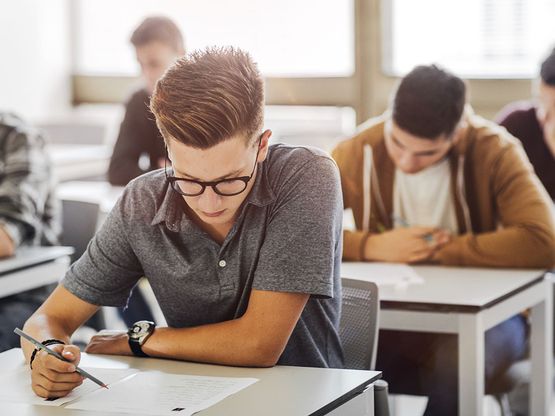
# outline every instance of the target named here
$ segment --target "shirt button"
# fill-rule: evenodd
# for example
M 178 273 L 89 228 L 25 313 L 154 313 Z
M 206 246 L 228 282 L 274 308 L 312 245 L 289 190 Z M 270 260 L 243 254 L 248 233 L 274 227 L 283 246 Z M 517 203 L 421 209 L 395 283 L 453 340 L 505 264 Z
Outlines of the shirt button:
M 226 265 L 227 264 L 225 260 L 220 260 L 218 264 L 221 268 L 224 268 Z

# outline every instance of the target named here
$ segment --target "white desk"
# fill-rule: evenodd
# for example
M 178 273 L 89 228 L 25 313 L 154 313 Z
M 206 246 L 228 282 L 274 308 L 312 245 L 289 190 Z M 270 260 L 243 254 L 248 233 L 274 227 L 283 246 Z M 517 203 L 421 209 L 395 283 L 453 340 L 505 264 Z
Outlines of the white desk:
M 373 403 L 368 413 L 341 411 L 356 399 L 372 399 L 371 388 L 366 393 L 360 394 L 381 376 L 381 372 L 280 366 L 261 369 L 231 367 L 155 359 L 142 359 L 131 357 L 105 356 L 84 354 L 82 362 L 84 366 L 111 368 L 135 368 L 143 370 L 158 370 L 170 373 L 210 376 L 235 377 L 255 377 L 259 381 L 198 414 L 204 416 L 226 415 L 231 416 L 263 415 L 268 416 L 300 416 L 329 414 L 334 415 L 373 415 Z M 38 406 L 0 402 L 0 414 L 24 416 L 29 415 L 91 415 L 95 413 L 54 407 Z M 0 369 L 13 369 L 23 364 L 23 356 L 18 348 L 0 354 Z
M 73 200 L 94 203 L 99 205 L 101 216 L 105 217 L 112 209 L 120 195 L 123 193 L 124 187 L 110 185 L 107 181 L 71 181 L 58 184 L 57 190 L 57 197 L 62 200 Z
M 59 181 L 64 181 L 103 175 L 107 172 L 112 151 L 112 147 L 107 145 L 77 144 L 51 144 L 50 149 L 52 158 L 54 174 Z
M 4 297 L 49 284 L 57 282 L 62 278 L 70 263 L 70 256 L 73 252 L 73 248 L 69 247 L 23 247 L 18 249 L 15 256 L 7 259 L 0 260 L 0 297 Z
M 550 406 L 552 382 L 552 284 L 543 278 L 544 271 L 538 270 L 520 270 L 461 268 L 453 268 L 433 266 L 415 266 L 415 270 L 424 279 L 424 283 L 401 287 L 386 285 L 380 287 L 380 328 L 387 329 L 457 334 L 459 355 L 459 415 L 464 416 L 479 416 L 483 413 L 484 379 L 484 332 L 495 325 L 528 308 L 532 308 L 531 347 L 532 375 L 531 386 L 531 415 L 548 415 Z M 371 276 L 362 276 L 352 272 L 352 263 L 342 263 L 342 277 L 371 279 Z

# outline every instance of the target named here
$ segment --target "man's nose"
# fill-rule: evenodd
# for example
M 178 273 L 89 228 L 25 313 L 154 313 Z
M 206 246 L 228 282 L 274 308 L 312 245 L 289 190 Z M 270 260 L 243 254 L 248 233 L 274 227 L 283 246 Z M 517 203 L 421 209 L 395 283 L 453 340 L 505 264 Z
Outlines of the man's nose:
M 198 203 L 200 208 L 205 211 L 212 212 L 217 210 L 221 204 L 222 199 L 221 195 L 218 195 L 211 186 L 207 186 L 204 191 L 199 197 Z

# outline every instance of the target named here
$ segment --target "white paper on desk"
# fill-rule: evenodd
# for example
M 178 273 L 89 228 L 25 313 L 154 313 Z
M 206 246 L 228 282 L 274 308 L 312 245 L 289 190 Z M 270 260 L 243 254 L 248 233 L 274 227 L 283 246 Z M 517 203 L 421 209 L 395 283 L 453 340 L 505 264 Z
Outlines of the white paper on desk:
M 104 389 L 88 379 L 85 379 L 82 385 L 76 388 L 64 397 L 53 400 L 48 400 L 38 396 L 33 391 L 31 385 L 31 376 L 30 371 L 26 366 L 11 371 L 3 372 L 0 376 L 0 401 L 52 406 L 58 406 L 81 397 L 98 389 Z M 137 370 L 131 369 L 119 369 L 93 368 L 83 367 L 83 369 L 98 378 L 109 386 L 114 383 L 137 372 Z
M 363 262 L 343 262 L 341 266 L 341 277 L 350 278 L 358 280 L 369 281 L 375 282 L 379 286 L 391 285 L 400 286 L 424 283 L 424 279 L 416 273 L 414 269 L 408 265 L 397 263 Z
M 258 381 L 253 378 L 242 378 L 214 377 L 171 374 L 155 371 L 145 371 L 136 374 L 111 386 L 109 390 L 97 391 L 67 406 L 68 409 L 76 409 L 93 411 L 97 412 L 106 411 L 139 414 L 188 416 L 205 409 Z

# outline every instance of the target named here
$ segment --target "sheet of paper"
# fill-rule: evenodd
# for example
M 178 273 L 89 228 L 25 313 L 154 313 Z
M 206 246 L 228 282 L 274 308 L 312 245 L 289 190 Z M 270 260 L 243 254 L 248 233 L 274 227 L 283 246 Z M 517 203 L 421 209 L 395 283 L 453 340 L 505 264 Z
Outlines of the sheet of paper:
M 69 409 L 78 409 L 99 412 L 106 411 L 136 414 L 188 416 L 207 408 L 229 396 L 249 386 L 259 380 L 252 378 L 237 378 L 196 376 L 164 373 L 156 371 L 147 371 L 138 373 L 111 386 L 109 390 L 97 391 L 65 407 Z
M 391 285 L 398 286 L 404 286 L 414 284 L 422 284 L 424 281 L 422 277 L 418 275 L 414 269 L 408 265 L 397 263 L 361 262 L 343 262 L 341 266 L 341 276 L 343 277 L 375 282 L 379 286 Z
M 32 390 L 30 370 L 26 366 L 13 370 L 2 372 L 0 376 L 0 401 L 33 404 L 51 406 L 58 406 L 81 397 L 98 389 L 107 390 L 102 388 L 90 380 L 86 378 L 82 385 L 78 387 L 64 397 L 51 400 L 37 396 Z M 137 372 L 137 370 L 131 369 L 119 369 L 91 368 L 83 367 L 83 369 L 101 380 L 109 386 L 114 383 Z

